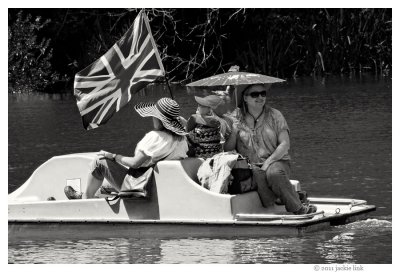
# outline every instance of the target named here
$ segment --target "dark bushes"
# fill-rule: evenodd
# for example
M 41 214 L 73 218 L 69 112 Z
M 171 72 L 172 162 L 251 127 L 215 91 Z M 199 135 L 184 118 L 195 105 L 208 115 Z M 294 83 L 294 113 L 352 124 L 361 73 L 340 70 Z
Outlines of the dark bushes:
M 237 64 L 244 70 L 282 77 L 293 77 L 306 75 L 345 74 L 360 72 L 370 72 L 383 75 L 391 75 L 392 65 L 392 9 L 147 9 L 151 27 L 169 78 L 179 82 L 194 80 L 217 73 L 227 71 L 231 65 Z M 68 88 L 72 91 L 72 84 L 75 73 L 84 68 L 107 51 L 123 34 L 132 23 L 139 9 L 25 9 L 26 18 L 23 17 L 20 9 L 9 9 L 9 85 L 11 89 L 21 91 L 55 89 L 54 83 L 68 82 Z M 65 75 L 61 80 L 59 74 Z
M 58 81 L 59 77 L 52 67 L 51 62 L 53 49 L 50 48 L 50 38 L 38 38 L 38 33 L 51 22 L 49 19 L 43 21 L 41 17 L 34 18 L 29 14 L 24 17 L 21 11 L 16 15 L 14 22 L 8 28 L 8 77 L 9 91 L 18 92 L 46 91 L 46 88 L 52 85 Z

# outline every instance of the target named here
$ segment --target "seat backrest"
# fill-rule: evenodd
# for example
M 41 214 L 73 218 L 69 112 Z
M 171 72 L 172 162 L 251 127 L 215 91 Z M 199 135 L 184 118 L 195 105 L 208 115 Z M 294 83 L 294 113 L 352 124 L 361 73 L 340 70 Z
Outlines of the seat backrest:
M 198 170 L 200 166 L 203 162 L 203 160 L 198 158 L 187 158 L 180 161 L 182 166 L 184 169 L 187 175 L 194 181 L 199 184 L 199 181 L 197 175 Z

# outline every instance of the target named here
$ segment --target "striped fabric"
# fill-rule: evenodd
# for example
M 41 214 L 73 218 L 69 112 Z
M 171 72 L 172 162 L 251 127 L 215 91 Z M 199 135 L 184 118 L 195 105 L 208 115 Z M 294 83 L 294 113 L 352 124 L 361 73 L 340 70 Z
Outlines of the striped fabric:
M 154 117 L 160 120 L 163 124 L 165 128 L 179 135 L 186 135 L 185 129 L 179 121 L 180 108 L 177 102 L 169 98 L 161 98 L 155 103 L 139 103 L 134 107 L 140 116 L 145 117 Z
M 165 74 L 163 66 L 152 35 L 146 14 L 142 10 L 135 20 L 133 24 L 121 39 L 98 60 L 75 75 L 74 92 L 85 129 L 93 129 L 105 123 L 118 111 L 131 100 L 131 96 L 159 77 Z

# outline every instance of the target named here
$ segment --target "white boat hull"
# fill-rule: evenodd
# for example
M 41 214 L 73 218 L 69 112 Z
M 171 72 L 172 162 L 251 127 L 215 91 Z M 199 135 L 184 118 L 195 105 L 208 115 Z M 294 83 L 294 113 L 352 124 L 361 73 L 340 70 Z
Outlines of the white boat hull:
M 310 201 L 318 207 L 318 213 L 305 216 L 296 216 L 285 211 L 284 206 L 276 205 L 267 208 L 263 207 L 256 192 L 237 195 L 218 194 L 207 190 L 195 182 L 197 169 L 201 162 L 195 159 L 189 159 L 181 161 L 162 161 L 157 164 L 151 190 L 151 197 L 147 199 L 119 199 L 115 201 L 108 201 L 104 198 L 99 198 L 84 200 L 68 200 L 64 194 L 63 189 L 66 185 L 72 183 L 79 189 L 85 188 L 90 164 L 94 157 L 94 153 L 83 153 L 54 157 L 38 168 L 27 182 L 9 196 L 8 203 L 9 239 L 17 239 L 25 236 L 32 237 L 48 237 L 54 231 L 54 235 L 65 234 L 69 237 L 90 234 L 110 237 L 110 235 L 126 236 L 154 236 L 155 234 L 167 237 L 183 235 L 188 236 L 252 236 L 286 234 L 296 234 L 328 227 L 337 224 L 344 224 L 358 219 L 369 212 L 375 210 L 375 206 L 369 205 L 363 200 L 323 198 L 310 198 Z M 296 188 L 301 189 L 298 181 L 291 181 Z M 54 197 L 55 201 L 48 201 L 48 197 Z

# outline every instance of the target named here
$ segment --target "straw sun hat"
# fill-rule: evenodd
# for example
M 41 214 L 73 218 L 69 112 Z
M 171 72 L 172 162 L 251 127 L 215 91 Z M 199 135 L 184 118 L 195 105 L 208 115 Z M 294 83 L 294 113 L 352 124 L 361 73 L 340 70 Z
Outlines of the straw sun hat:
M 161 121 L 165 128 L 178 135 L 186 135 L 185 129 L 182 125 L 178 120 L 179 115 L 180 111 L 180 108 L 177 102 L 169 98 L 161 98 L 155 103 L 140 103 L 134 106 L 134 108 L 140 116 L 145 117 L 155 117 Z

